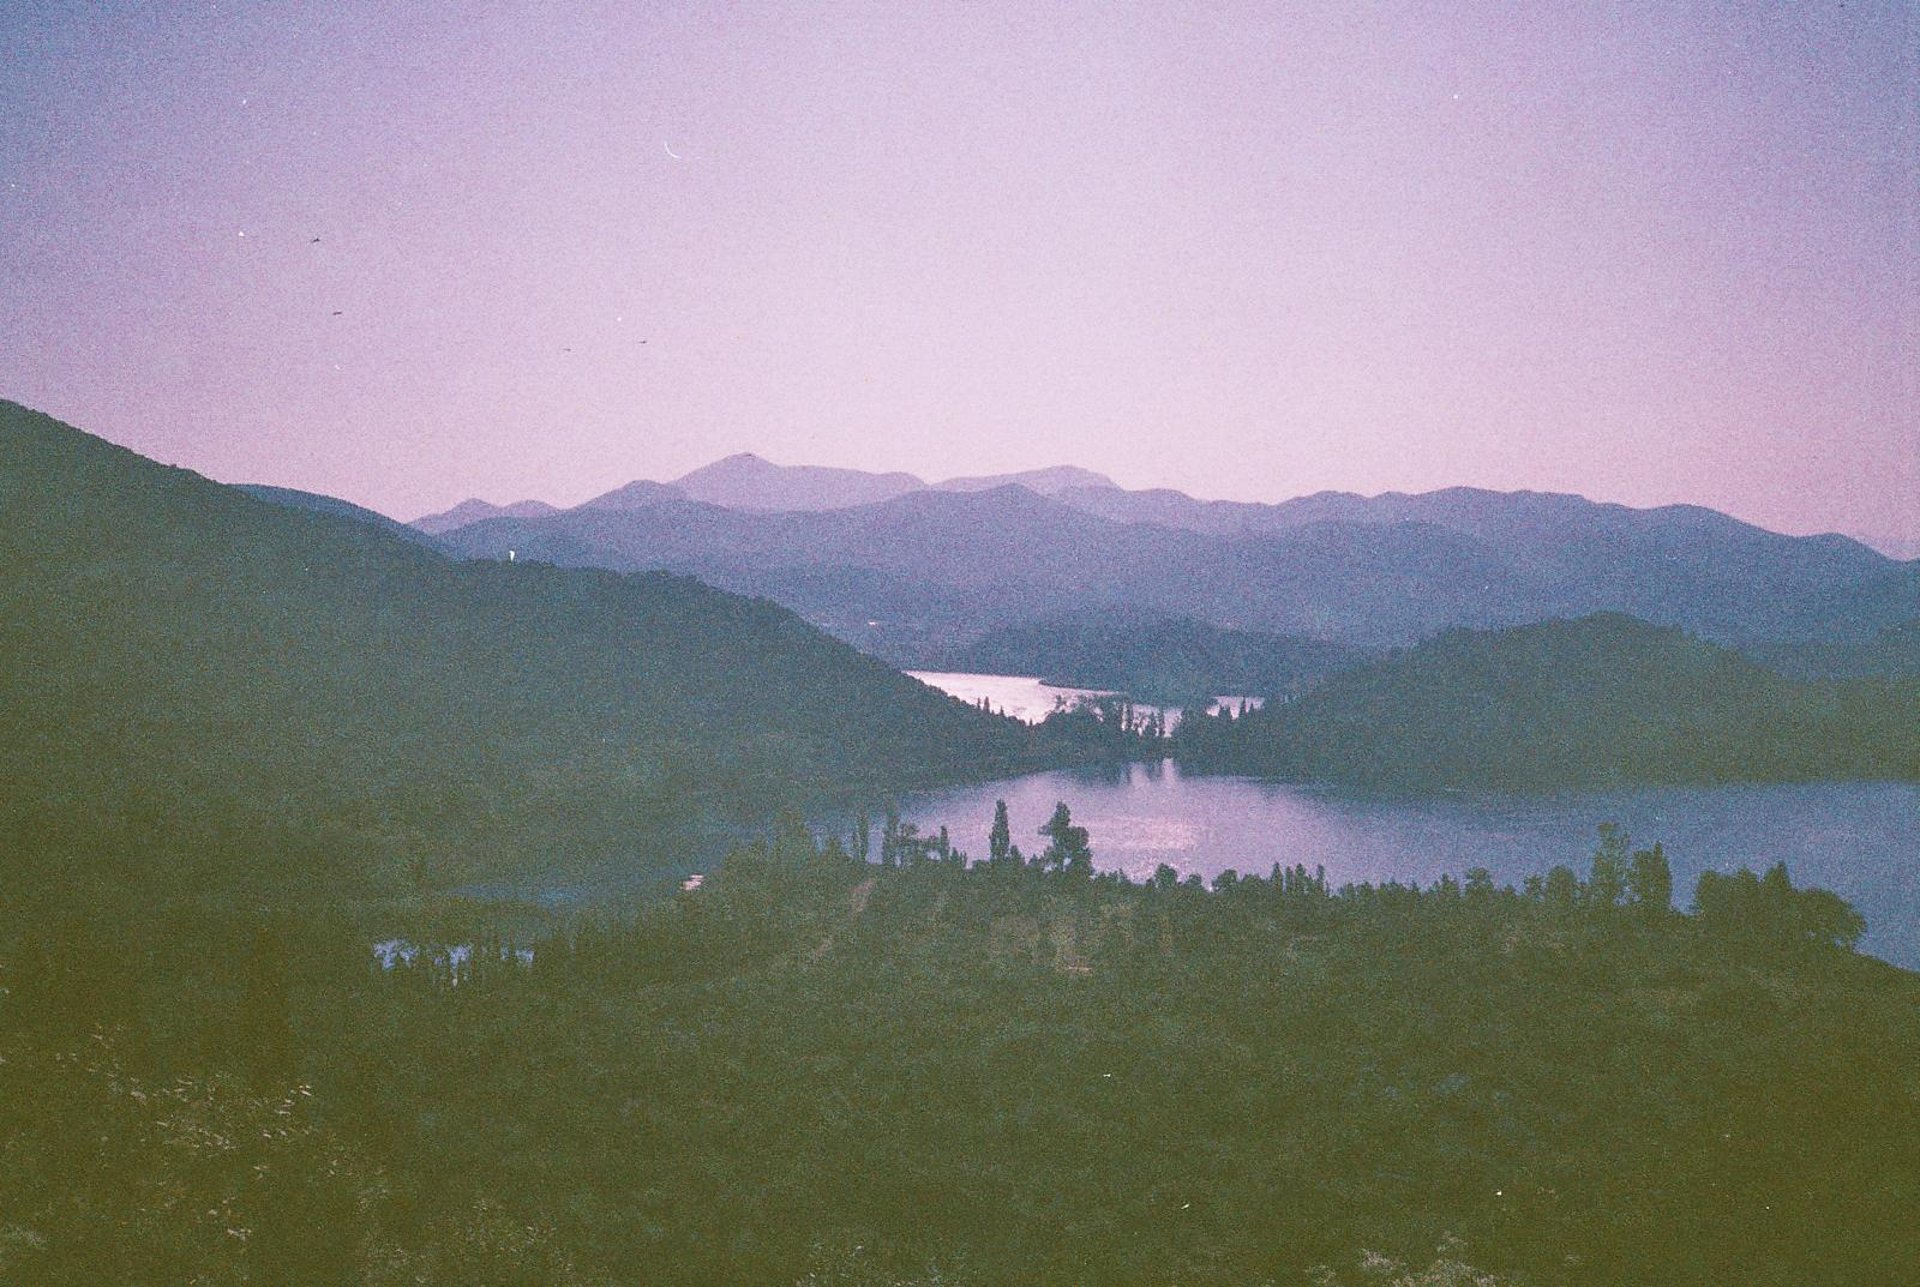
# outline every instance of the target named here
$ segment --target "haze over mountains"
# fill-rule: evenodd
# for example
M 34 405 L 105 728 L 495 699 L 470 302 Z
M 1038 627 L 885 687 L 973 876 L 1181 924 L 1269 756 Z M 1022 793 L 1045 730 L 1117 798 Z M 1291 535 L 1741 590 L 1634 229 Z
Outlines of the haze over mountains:
M 521 501 L 502 506 L 493 505 L 479 499 L 469 499 L 442 513 L 425 516 L 414 521 L 410 526 L 430 535 L 438 535 L 485 519 L 497 517 L 534 518 L 559 512 L 557 507 L 538 501 Z
M 1169 490 L 1129 491 L 1074 467 L 925 484 L 909 475 L 777 466 L 753 456 L 734 456 L 668 484 L 639 481 L 564 512 L 518 516 L 469 508 L 476 520 L 449 528 L 450 513 L 429 518 L 447 549 L 468 558 L 531 558 L 563 565 L 681 572 L 737 592 L 769 596 L 856 645 L 902 665 L 934 664 L 1001 627 L 1069 614 L 1116 611 L 1372 649 L 1409 645 L 1450 627 L 1492 628 L 1617 611 L 1737 647 L 1871 643 L 1880 632 L 1920 617 L 1920 572 L 1844 536 L 1787 537 L 1695 505 L 1637 509 L 1571 495 L 1455 488 L 1416 495 L 1323 493 L 1273 504 L 1203 501 Z
M 1115 485 L 1105 476 L 1070 465 L 1003 475 L 960 477 L 931 485 L 908 472 L 873 473 L 845 468 L 777 465 L 751 453 L 738 453 L 664 484 L 640 479 L 583 503 L 579 509 L 628 509 L 661 500 L 685 499 L 733 509 L 772 511 L 824 511 L 880 502 L 913 492 L 929 490 L 975 492 L 1016 484 L 1046 496 L 1070 489 L 1112 489 Z M 556 507 L 534 500 L 499 506 L 471 498 L 446 511 L 413 520 L 413 527 L 437 535 L 480 521 L 498 517 L 535 518 L 559 512 Z

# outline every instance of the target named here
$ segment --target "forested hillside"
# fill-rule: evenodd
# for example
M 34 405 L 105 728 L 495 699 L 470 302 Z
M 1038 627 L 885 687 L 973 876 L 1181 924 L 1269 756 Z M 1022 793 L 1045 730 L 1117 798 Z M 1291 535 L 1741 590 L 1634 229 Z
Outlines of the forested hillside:
M 1451 631 L 1413 649 L 1334 676 L 1297 701 L 1274 704 L 1243 717 L 1187 720 L 1176 735 L 1176 752 L 1196 766 L 1404 789 L 1468 786 L 1523 789 L 1631 784 L 1920 777 L 1920 682 L 1907 678 L 1816 682 L 1789 679 L 1729 650 L 1627 617 L 1604 615 L 1490 632 Z
M 687 830 L 717 818 L 752 818 L 830 787 L 899 785 L 1023 764 L 1027 733 L 940 695 L 815 630 L 784 609 L 675 578 L 484 562 L 463 564 L 360 521 L 268 503 L 118 448 L 13 404 L 0 404 L 0 771 L 8 785 L 0 812 L 8 885 L 32 895 L 63 878 L 185 887 L 234 879 L 378 892 L 612 860 L 641 869 L 679 864 Z

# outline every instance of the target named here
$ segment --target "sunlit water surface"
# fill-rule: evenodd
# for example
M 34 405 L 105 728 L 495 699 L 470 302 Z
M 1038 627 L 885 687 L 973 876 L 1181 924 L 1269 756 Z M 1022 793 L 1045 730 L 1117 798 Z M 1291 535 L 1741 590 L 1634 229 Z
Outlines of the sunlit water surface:
M 974 706 L 984 701 L 990 710 L 1035 724 L 1057 709 L 1071 707 L 1078 698 L 1112 696 L 1111 691 L 1050 685 L 1037 677 L 951 672 L 909 671 L 908 675 Z M 1135 709 L 1140 716 L 1160 712 L 1169 730 L 1177 726 L 1179 710 L 1137 703 Z M 1258 707 L 1261 699 L 1235 696 L 1221 696 L 1214 699 L 1215 709 L 1223 704 L 1236 708 L 1242 703 Z

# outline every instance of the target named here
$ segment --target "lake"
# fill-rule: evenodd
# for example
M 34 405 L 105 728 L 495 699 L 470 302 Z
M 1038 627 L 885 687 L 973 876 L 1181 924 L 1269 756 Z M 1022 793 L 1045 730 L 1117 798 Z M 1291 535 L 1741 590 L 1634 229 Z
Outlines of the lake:
M 1116 696 L 1112 691 L 1050 685 L 1038 677 L 949 672 L 908 671 L 912 677 L 974 706 L 984 701 L 990 710 L 1030 723 L 1037 723 L 1062 705 L 1070 706 L 1081 697 Z M 1135 710 L 1143 715 L 1158 710 L 1169 730 L 1177 726 L 1180 710 L 1139 703 Z M 1236 708 L 1243 703 L 1257 708 L 1262 700 L 1256 697 L 1224 696 L 1214 698 L 1213 709 L 1224 705 Z
M 1263 875 L 1275 864 L 1325 865 L 1330 883 L 1430 882 L 1483 865 L 1504 885 L 1564 862 L 1585 875 L 1600 822 L 1617 822 L 1639 847 L 1662 841 L 1674 871 L 1676 903 L 1686 905 L 1701 871 L 1764 867 L 1784 859 L 1796 884 L 1829 887 L 1850 901 L 1869 921 L 1861 949 L 1908 968 L 1920 968 L 1920 785 L 1868 782 L 1646 789 L 1530 795 L 1450 792 L 1428 797 L 1385 797 L 1236 776 L 1189 774 L 1169 762 L 1050 772 L 903 796 L 900 814 L 929 834 L 946 825 L 956 846 L 983 859 L 996 799 L 1006 799 L 1016 842 L 1031 855 L 1045 846 L 1036 831 L 1061 800 L 1090 832 L 1096 867 L 1143 880 L 1161 863 L 1209 879 L 1227 869 Z M 819 822 L 845 833 L 844 817 Z

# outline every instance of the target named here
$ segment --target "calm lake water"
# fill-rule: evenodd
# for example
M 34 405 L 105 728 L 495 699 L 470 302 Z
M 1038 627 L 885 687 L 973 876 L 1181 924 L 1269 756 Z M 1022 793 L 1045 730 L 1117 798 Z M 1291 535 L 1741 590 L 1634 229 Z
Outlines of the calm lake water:
M 1043 773 L 902 797 L 900 814 L 929 834 L 946 825 L 956 846 L 983 859 L 996 799 L 1006 799 L 1017 845 L 1032 854 L 1045 846 L 1037 832 L 1059 800 L 1069 804 L 1075 823 L 1088 827 L 1096 866 L 1142 881 L 1162 862 L 1209 880 L 1227 868 L 1264 875 L 1274 864 L 1324 865 L 1331 884 L 1392 881 L 1428 883 L 1483 865 L 1504 885 L 1566 862 L 1584 875 L 1601 821 L 1621 824 L 1639 848 L 1660 840 L 1673 866 L 1677 902 L 1685 906 L 1700 872 L 1786 862 L 1796 885 L 1826 886 L 1849 900 L 1869 921 L 1861 949 L 1903 966 L 1920 970 L 1920 787 L 1908 784 L 1856 783 L 1649 789 L 1528 796 L 1475 793 L 1390 798 L 1234 776 L 1190 775 L 1169 763 Z M 845 833 L 845 818 L 819 820 Z

